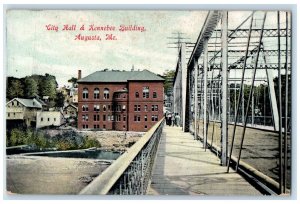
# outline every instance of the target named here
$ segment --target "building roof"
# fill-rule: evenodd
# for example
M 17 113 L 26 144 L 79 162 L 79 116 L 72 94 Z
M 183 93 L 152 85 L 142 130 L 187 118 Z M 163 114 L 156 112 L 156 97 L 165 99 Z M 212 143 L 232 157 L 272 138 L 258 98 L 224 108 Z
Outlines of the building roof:
M 69 104 L 63 108 L 64 110 L 68 108 L 69 106 L 77 110 L 78 110 L 78 107 L 72 104 Z
M 35 108 L 40 108 L 40 109 L 42 108 L 42 104 L 38 101 L 35 99 L 29 99 L 19 98 L 15 98 L 10 101 L 6 103 L 8 104 L 9 103 L 11 103 L 9 102 L 16 100 L 22 104 L 26 107 Z
M 145 69 L 146 70 L 138 71 L 120 71 L 116 70 L 102 71 L 97 71 L 79 80 L 78 79 L 78 83 L 87 82 L 118 82 L 137 81 L 164 81 L 164 79 L 149 71 Z

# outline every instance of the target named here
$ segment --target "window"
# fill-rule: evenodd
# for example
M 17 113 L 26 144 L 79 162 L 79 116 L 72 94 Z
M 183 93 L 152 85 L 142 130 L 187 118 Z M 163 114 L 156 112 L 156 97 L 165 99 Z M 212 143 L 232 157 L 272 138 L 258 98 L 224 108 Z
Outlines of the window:
M 105 113 L 106 109 L 106 105 L 103 105 L 103 110 Z
M 101 127 L 98 125 L 94 125 L 94 129 L 99 129 Z
M 14 117 L 16 116 L 16 113 L 13 113 Z
M 121 121 L 121 115 L 116 115 L 116 121 Z
M 48 118 L 48 123 L 50 120 L 50 118 Z
M 94 115 L 94 121 L 100 121 L 100 115 Z
M 8 117 L 10 117 L 10 113 L 8 113 Z
M 14 100 L 12 103 L 12 106 L 14 106 Z
M 84 115 L 82 115 L 82 120 L 84 121 L 88 121 L 88 114 Z
M 56 118 L 54 118 L 54 121 L 56 121 Z
M 144 121 L 147 121 L 147 115 L 144 116 Z
M 106 127 L 105 123 L 103 126 L 103 129 L 107 128 Z
M 123 115 L 123 121 L 126 121 L 126 115 Z
M 144 128 L 147 129 L 147 125 L 145 125 Z
M 104 90 L 104 99 L 109 99 L 109 90 L 110 89 L 106 88 Z
M 82 108 L 83 113 L 84 112 L 88 111 L 88 105 L 83 105 Z
M 94 111 L 100 111 L 100 105 L 94 105 Z
M 100 92 L 99 88 L 95 88 L 94 91 L 94 99 L 99 99 Z
M 152 121 L 158 121 L 158 116 L 156 115 L 152 115 Z
M 141 121 L 140 120 L 140 116 L 139 115 L 135 115 L 134 117 L 134 121 L 137 122 Z
M 147 105 L 144 106 L 144 111 L 147 112 Z
M 126 109 L 126 105 L 123 105 L 122 108 L 123 111 L 127 110 Z
M 106 115 L 103 115 L 103 121 L 106 121 Z
M 152 105 L 152 111 L 158 111 L 158 105 Z
M 137 92 L 135 92 L 135 97 L 138 98 L 139 98 L 139 93 Z
M 85 88 L 83 90 L 83 97 L 82 95 L 83 99 L 88 99 L 88 90 L 89 89 Z
M 139 112 L 140 110 L 140 105 L 134 105 L 134 110 L 135 112 Z
M 114 115 L 111 115 L 111 121 L 114 121 Z
M 157 92 L 153 92 L 153 98 L 157 98 Z
M 149 87 L 143 87 L 143 98 L 149 98 Z
M 117 105 L 116 110 L 116 111 L 120 112 L 121 110 L 121 105 Z
M 41 117 L 41 122 L 43 122 L 43 117 Z
M 88 125 L 87 124 L 83 124 L 83 129 L 88 129 Z

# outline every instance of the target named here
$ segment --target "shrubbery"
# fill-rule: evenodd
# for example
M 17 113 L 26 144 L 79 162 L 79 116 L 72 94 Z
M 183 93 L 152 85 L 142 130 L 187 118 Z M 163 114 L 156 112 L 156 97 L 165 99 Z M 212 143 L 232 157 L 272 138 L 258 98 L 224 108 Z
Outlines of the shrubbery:
M 56 148 L 59 150 L 83 149 L 87 148 L 96 147 L 102 147 L 99 141 L 95 139 L 91 139 L 83 136 L 79 134 L 74 131 L 68 131 L 61 133 L 63 134 L 58 134 L 52 137 L 45 133 L 41 131 L 34 131 L 29 129 L 25 130 L 20 129 L 12 129 L 12 131 L 7 133 L 7 140 L 6 142 L 7 146 L 26 145 L 34 145 L 40 148 Z

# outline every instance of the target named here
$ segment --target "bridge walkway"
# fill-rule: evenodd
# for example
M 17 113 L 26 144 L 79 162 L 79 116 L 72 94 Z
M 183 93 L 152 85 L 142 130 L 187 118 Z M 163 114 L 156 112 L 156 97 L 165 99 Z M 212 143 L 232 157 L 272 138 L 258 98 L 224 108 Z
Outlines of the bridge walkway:
M 262 194 L 250 184 L 241 176 L 234 172 L 226 173 L 226 167 L 221 166 L 218 157 L 209 150 L 205 151 L 202 144 L 198 141 L 194 140 L 193 136 L 189 133 L 184 133 L 180 127 L 175 127 L 165 126 L 163 132 L 156 157 L 153 172 L 151 183 L 147 195 L 224 195 L 247 195 L 260 195 Z

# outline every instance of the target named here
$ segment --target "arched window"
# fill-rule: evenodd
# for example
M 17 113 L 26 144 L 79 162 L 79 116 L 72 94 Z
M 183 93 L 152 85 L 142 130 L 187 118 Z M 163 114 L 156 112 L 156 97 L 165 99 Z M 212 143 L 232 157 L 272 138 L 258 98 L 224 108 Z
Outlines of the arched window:
M 149 87 L 143 87 L 143 98 L 149 98 Z
M 99 99 L 100 92 L 99 88 L 95 88 L 94 91 L 94 99 Z
M 105 113 L 106 109 L 106 105 L 103 105 L 103 110 Z
M 139 98 L 139 92 L 135 92 L 135 97 L 138 98 Z
M 104 90 L 104 99 L 109 99 L 109 90 L 110 89 L 106 88 Z
M 88 90 L 89 89 L 85 88 L 83 90 L 83 96 L 82 94 L 83 99 L 88 99 Z
M 82 111 L 88 111 L 88 105 L 83 105 L 82 107 Z

